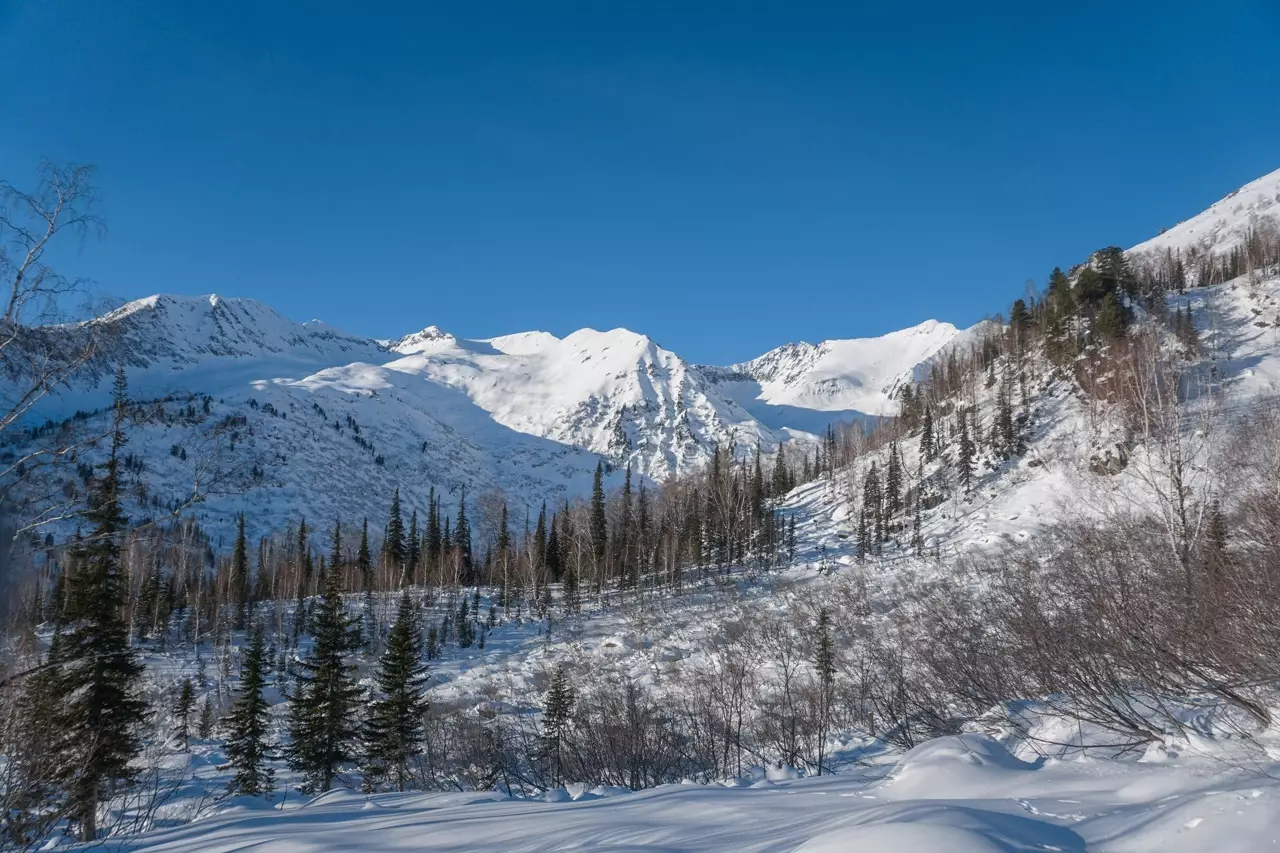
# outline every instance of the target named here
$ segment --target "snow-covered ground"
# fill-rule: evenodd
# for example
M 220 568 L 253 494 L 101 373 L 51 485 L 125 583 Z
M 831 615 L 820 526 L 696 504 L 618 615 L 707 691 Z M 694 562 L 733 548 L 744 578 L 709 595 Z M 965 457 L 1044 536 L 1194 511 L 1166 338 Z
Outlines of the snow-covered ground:
M 1263 851 L 1280 846 L 1280 783 L 1195 755 L 1163 755 L 1128 763 L 1090 758 L 1021 760 L 989 736 L 973 734 L 930 740 L 890 764 L 861 768 L 836 776 L 789 779 L 783 773 L 719 785 L 675 784 L 632 794 L 612 789 L 558 789 L 540 801 L 511 799 L 495 793 L 442 793 L 363 796 L 353 792 L 332 792 L 310 801 L 286 801 L 282 808 L 237 799 L 194 824 L 112 844 L 114 850 L 142 853 L 228 853 L 251 850 L 267 853 L 345 853 L 389 851 L 645 851 L 679 853 L 778 851 L 884 853 L 1007 853 L 1037 851 L 1112 853 L 1202 853 L 1206 851 Z

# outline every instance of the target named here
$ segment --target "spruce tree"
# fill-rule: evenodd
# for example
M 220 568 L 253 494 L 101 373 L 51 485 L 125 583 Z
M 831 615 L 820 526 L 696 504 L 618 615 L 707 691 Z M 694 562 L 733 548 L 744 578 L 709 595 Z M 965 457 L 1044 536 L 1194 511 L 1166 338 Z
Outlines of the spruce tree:
M 268 727 L 270 721 L 269 708 L 263 696 L 269 662 L 262 626 L 258 625 L 254 629 L 249 647 L 242 660 L 240 688 L 227 721 L 228 738 L 226 744 L 228 763 L 236 772 L 227 787 L 231 795 L 266 796 L 273 790 L 273 771 L 268 765 L 270 750 Z
M 589 531 L 598 575 L 603 569 L 607 553 L 608 537 L 602 462 L 598 462 L 594 475 L 590 505 L 590 527 Z
M 884 499 L 886 516 L 890 518 L 895 517 L 901 509 L 902 479 L 901 460 L 897 449 L 896 442 L 891 441 L 889 445 Z
M 246 522 L 245 515 L 241 511 L 237 521 L 237 534 L 234 546 L 228 592 L 231 604 L 234 609 L 234 625 L 237 630 L 241 630 L 245 627 L 249 601 L 249 581 L 246 533 L 245 526 Z
M 964 489 L 965 495 L 969 496 L 974 466 L 974 447 L 969 435 L 968 420 L 962 412 L 960 418 L 960 432 L 957 463 L 957 470 L 960 482 Z
M 190 719 L 195 702 L 192 684 L 190 678 L 185 678 L 182 684 L 179 695 L 174 707 L 174 715 L 176 719 L 176 733 L 180 740 L 184 751 L 189 748 L 190 725 Z
M 365 590 L 371 590 L 373 581 L 372 570 L 372 562 L 368 539 L 368 525 L 367 517 L 362 520 L 361 537 L 356 557 L 356 568 L 360 576 L 362 585 Z
M 780 444 L 775 459 L 775 464 L 771 481 L 771 492 L 773 497 L 780 499 L 791 489 L 791 480 L 787 469 L 784 446 Z
M 405 553 L 406 549 L 404 525 L 402 515 L 399 488 L 395 487 L 383 541 L 383 554 L 386 566 L 393 573 L 398 573 L 399 581 L 403 586 L 405 580 Z
M 541 730 L 538 740 L 538 755 L 545 762 L 551 787 L 557 787 L 562 783 L 565 766 L 565 751 L 569 734 L 575 697 L 565 669 L 562 665 L 555 672 L 545 699 Z
M 407 594 L 402 594 L 397 618 L 390 631 L 376 676 L 378 697 L 371 703 L 364 729 L 364 738 L 366 785 L 371 786 L 386 779 L 399 791 L 404 791 L 410 777 L 410 763 L 421 753 L 424 735 L 424 716 L 428 706 L 423 694 L 426 683 L 426 667 L 422 664 L 423 642 L 413 603 Z
M 117 373 L 114 400 L 115 412 L 110 451 L 103 476 L 94 485 L 86 514 L 94 529 L 70 554 L 74 565 L 65 613 L 65 631 L 58 639 L 56 656 L 50 663 L 56 668 L 57 724 L 64 749 L 60 751 L 59 781 L 68 795 L 68 812 L 77 827 L 79 841 L 92 841 L 97 833 L 96 813 L 99 804 L 115 788 L 132 780 L 136 772 L 131 763 L 141 750 L 138 728 L 146 715 L 146 705 L 139 692 L 143 666 L 128 643 L 128 628 L 120 614 L 127 590 L 121 559 L 120 537 L 128 523 L 123 511 L 119 452 L 124 443 L 123 427 L 128 409 L 123 365 Z
M 214 708 L 211 695 L 207 695 L 203 705 L 197 727 L 197 734 L 202 739 L 207 739 L 212 736 L 216 721 Z
M 932 462 L 935 457 L 934 424 L 930 406 L 926 406 L 923 418 L 920 445 L 920 456 L 926 462 Z
M 817 775 L 822 775 L 825 743 L 827 730 L 831 720 L 834 703 L 834 690 L 836 671 L 836 657 L 835 646 L 830 629 L 829 617 L 826 608 L 821 608 L 819 613 L 813 662 L 814 669 L 818 679 L 818 730 L 816 739 L 817 743 Z
M 355 667 L 346 660 L 358 641 L 352 623 L 344 611 L 339 577 L 335 571 L 326 575 L 322 595 L 312 619 L 313 647 L 307 658 L 298 664 L 295 689 L 289 701 L 291 742 L 287 754 L 291 767 L 303 775 L 301 789 L 307 794 L 329 790 L 342 767 L 356 759 L 355 749 L 358 739 L 358 726 L 355 713 L 361 693 L 355 678 Z

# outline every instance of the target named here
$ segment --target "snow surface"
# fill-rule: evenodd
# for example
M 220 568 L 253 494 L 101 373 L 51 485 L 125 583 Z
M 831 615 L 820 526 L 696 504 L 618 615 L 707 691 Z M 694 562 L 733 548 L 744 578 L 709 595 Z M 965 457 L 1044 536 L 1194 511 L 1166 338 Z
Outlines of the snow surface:
M 1250 229 L 1267 220 L 1277 223 L 1280 219 L 1280 169 L 1247 184 L 1218 201 L 1199 214 L 1130 249 L 1131 253 L 1142 254 L 1168 250 L 1209 250 L 1222 253 L 1241 243 Z
M 1095 853 L 1201 853 L 1205 851 L 1260 851 L 1280 844 L 1280 784 L 1210 762 L 1178 759 L 1129 763 L 1087 760 L 1023 762 L 985 734 L 935 739 L 911 751 L 890 767 L 866 767 L 840 776 L 740 785 L 669 785 L 641 792 L 561 790 L 543 800 L 519 800 L 488 792 L 365 795 L 335 791 L 307 802 L 286 802 L 283 810 L 236 799 L 217 814 L 182 828 L 114 842 L 111 849 L 136 853 L 226 853 L 249 850 L 275 853 L 490 850 L 523 853 L 570 850 L 690 853 L 784 851 L 811 853 L 925 853 L 1010 853 L 1014 851 L 1091 851 Z

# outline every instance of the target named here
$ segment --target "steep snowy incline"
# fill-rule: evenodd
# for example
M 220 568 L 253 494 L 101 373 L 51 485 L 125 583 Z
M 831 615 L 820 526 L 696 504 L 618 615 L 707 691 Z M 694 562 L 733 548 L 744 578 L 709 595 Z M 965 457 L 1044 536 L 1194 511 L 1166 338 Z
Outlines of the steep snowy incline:
M 1280 170 L 1276 170 L 1236 190 L 1197 215 L 1183 221 L 1129 250 L 1130 254 L 1143 254 L 1175 250 L 1189 250 L 1223 252 L 1232 248 L 1243 241 L 1251 229 L 1270 222 L 1270 227 L 1280 226 Z
M 948 323 L 930 320 L 916 326 L 874 338 L 830 340 L 817 345 L 801 342 L 784 345 L 748 362 L 726 368 L 702 367 L 724 395 L 731 398 L 761 421 L 774 428 L 785 427 L 819 433 L 835 420 L 894 414 L 898 407 L 895 396 L 903 383 L 911 380 L 918 369 L 966 333 Z

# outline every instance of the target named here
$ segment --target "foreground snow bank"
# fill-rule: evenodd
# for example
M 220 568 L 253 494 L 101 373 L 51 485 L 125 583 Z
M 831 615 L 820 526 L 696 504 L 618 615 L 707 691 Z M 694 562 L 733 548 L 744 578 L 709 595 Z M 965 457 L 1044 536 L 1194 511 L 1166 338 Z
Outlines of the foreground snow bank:
M 117 849 L 139 853 L 222 853 L 250 849 L 278 853 L 354 853 L 358 851 L 561 851 L 681 851 L 685 853 L 775 851 L 887 853 L 940 850 L 950 853 L 1002 853 L 1049 850 L 1100 853 L 1243 851 L 1271 849 L 1280 844 L 1280 767 L 1272 767 L 1271 778 L 1235 770 L 1204 758 L 1149 763 L 1083 759 L 1024 762 L 984 735 L 970 735 L 933 740 L 911 751 L 892 767 L 868 768 L 841 776 L 789 780 L 761 787 L 673 785 L 631 794 L 575 788 L 545 800 L 514 800 L 492 793 L 381 795 L 367 798 L 351 792 L 333 792 L 303 805 L 269 813 L 239 809 L 178 829 L 121 841 Z

